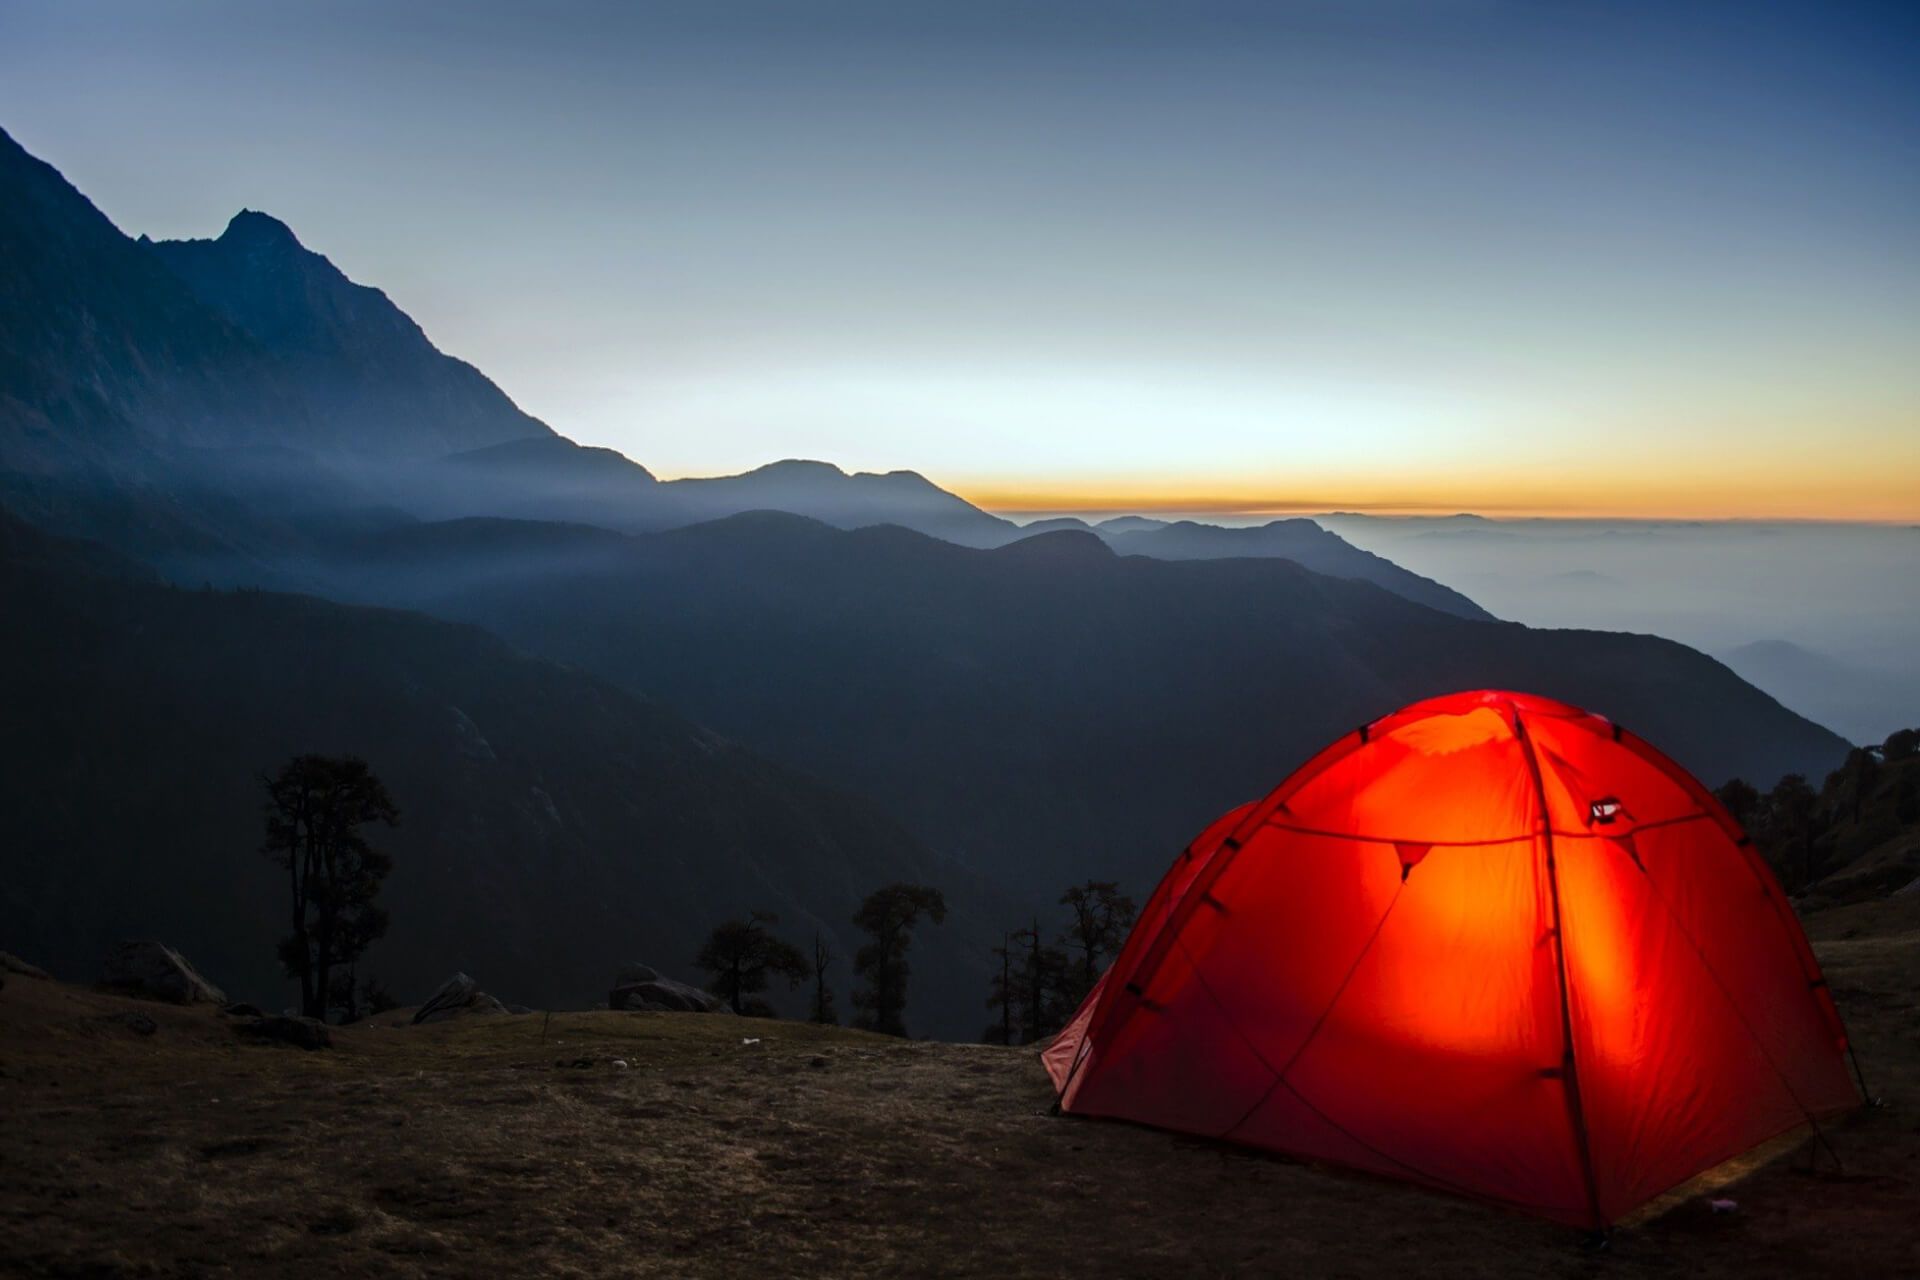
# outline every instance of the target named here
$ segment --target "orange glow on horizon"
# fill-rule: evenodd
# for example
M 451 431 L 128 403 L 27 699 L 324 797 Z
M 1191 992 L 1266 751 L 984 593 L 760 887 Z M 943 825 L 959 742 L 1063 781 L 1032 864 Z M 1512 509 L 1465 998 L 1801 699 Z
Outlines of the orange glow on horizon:
M 1761 488 L 1670 483 L 1628 492 L 1602 484 L 1516 485 L 1510 488 L 1437 486 L 1429 491 L 1381 488 L 1362 484 L 1289 492 L 1237 483 L 1169 485 L 1146 481 L 1099 484 L 1024 484 L 992 479 L 944 485 L 982 509 L 1017 518 L 1051 515 L 1108 516 L 1122 514 L 1276 518 L 1342 512 L 1395 516 L 1440 516 L 1469 513 L 1496 518 L 1589 518 L 1730 521 L 1744 520 L 1920 524 L 1920 476 L 1892 470 L 1876 476 Z

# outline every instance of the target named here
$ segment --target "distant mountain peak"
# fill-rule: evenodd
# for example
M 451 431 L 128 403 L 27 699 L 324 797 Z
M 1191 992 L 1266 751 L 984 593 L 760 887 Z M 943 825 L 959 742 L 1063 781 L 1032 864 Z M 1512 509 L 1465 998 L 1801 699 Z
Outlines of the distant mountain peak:
M 747 475 L 834 478 L 845 478 L 847 473 L 832 463 L 811 459 L 790 458 L 768 463 L 743 474 Z
M 839 481 L 851 480 L 869 484 L 878 483 L 897 488 L 913 488 L 947 494 L 919 472 L 908 469 L 897 469 L 884 472 L 850 472 L 833 463 L 812 459 L 790 458 L 765 464 L 733 477 L 714 477 L 720 480 L 756 477 L 767 479 L 779 478 L 829 484 Z
M 991 553 L 997 556 L 1058 565 L 1114 560 L 1118 555 L 1108 544 L 1091 531 L 1071 529 L 1054 529 L 1008 543 Z
M 281 220 L 261 211 L 242 209 L 232 217 L 219 239 L 220 242 L 246 246 L 304 248 L 291 228 Z

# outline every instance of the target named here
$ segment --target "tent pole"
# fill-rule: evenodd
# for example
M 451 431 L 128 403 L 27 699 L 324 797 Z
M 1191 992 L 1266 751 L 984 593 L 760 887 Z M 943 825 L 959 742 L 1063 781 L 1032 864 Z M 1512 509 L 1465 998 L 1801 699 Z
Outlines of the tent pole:
M 1570 1001 L 1570 988 L 1564 938 L 1554 843 L 1542 772 L 1534 748 L 1517 706 L 1511 709 L 1515 733 L 1527 762 L 1536 798 L 1541 840 L 1547 868 L 1563 1039 L 1562 1077 L 1569 1115 L 1584 1178 L 1589 1205 L 1598 1238 L 1604 1241 L 1611 1228 L 1601 1213 L 1588 1132 L 1579 1088 Z
M 1865 1104 L 1870 1108 L 1880 1107 L 1882 1103 L 1873 1096 L 1867 1085 L 1851 1036 L 1848 1036 L 1848 1055 Z

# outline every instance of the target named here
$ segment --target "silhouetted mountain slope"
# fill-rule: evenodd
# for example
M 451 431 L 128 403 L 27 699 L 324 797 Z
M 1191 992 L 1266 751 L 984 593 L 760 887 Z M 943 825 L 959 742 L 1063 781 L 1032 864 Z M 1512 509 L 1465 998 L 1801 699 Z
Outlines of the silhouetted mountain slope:
M 1011 522 L 989 514 L 911 471 L 849 474 L 826 462 L 787 459 L 735 476 L 676 480 L 662 485 L 676 524 L 696 523 L 754 510 L 773 510 L 802 515 L 845 529 L 882 524 L 894 524 L 965 546 L 992 547 L 1021 536 L 1021 530 Z
M 1314 571 L 1337 577 L 1372 582 L 1407 599 L 1466 618 L 1491 621 L 1492 615 L 1457 591 L 1413 573 L 1376 554 L 1361 550 L 1307 518 L 1279 519 L 1257 527 L 1229 527 L 1182 521 L 1151 527 L 1128 525 L 1110 529 L 1104 524 L 1095 531 L 1120 553 L 1175 559 L 1246 557 L 1278 557 L 1292 560 Z
M 304 407 L 265 351 L 221 315 L 195 298 L 148 248 L 129 239 L 50 166 L 34 158 L 0 130 L 0 468 L 36 475 L 62 471 L 161 443 L 223 443 L 246 424 L 259 423 L 290 434 L 312 430 Z
M 156 243 L 129 239 L 59 174 L 0 132 L 0 361 L 0 441 L 9 468 L 44 469 L 97 459 L 100 448 L 291 444 L 313 452 L 426 457 L 551 432 L 523 413 L 476 370 L 437 351 L 415 325 L 378 291 L 351 283 L 323 257 L 305 250 L 283 224 L 261 213 L 241 212 L 218 240 Z
M 431 517 L 494 516 L 594 524 L 620 531 L 659 527 L 660 486 L 646 469 L 614 450 L 581 446 L 563 436 L 518 440 L 413 465 L 396 478 L 395 486 L 412 510 Z
M 780 912 L 784 934 L 803 941 L 817 928 L 835 943 L 843 1009 L 855 906 L 872 888 L 903 877 L 944 886 L 956 913 L 916 945 L 915 1027 L 970 1036 L 977 1027 L 985 942 L 1007 911 L 987 908 L 972 877 L 938 858 L 870 805 L 763 759 L 607 682 L 524 655 L 473 627 L 290 595 L 187 591 L 95 576 L 108 553 L 56 541 L 0 515 L 0 811 L 8 815 L 6 874 L 0 878 L 0 938 L 59 971 L 85 977 L 121 936 L 161 936 L 180 946 L 231 991 L 265 999 L 285 991 L 272 951 L 285 916 L 280 875 L 260 854 L 261 774 L 297 752 L 362 753 L 391 787 L 403 811 L 403 826 L 380 837 L 397 859 L 387 896 L 395 923 L 368 966 L 414 997 L 463 968 L 509 1000 L 581 1004 L 603 996 L 616 964 L 639 958 L 691 979 L 694 950 L 712 923 L 759 907 Z
M 1085 875 L 1123 876 L 1138 890 L 1165 868 L 1166 857 L 1219 811 L 1267 790 L 1311 752 L 1356 724 L 1427 695 L 1486 684 L 1538 691 L 1608 713 L 1669 750 L 1709 782 L 1824 766 L 1844 745 L 1696 652 L 1656 638 L 1469 621 L 1409 603 L 1375 586 L 1316 575 L 1287 560 L 1164 561 L 1114 555 L 1089 535 L 1065 530 L 985 553 L 886 526 L 844 533 L 794 516 L 760 513 L 581 550 L 577 563 L 478 582 L 425 528 L 370 537 L 353 590 L 483 622 L 535 650 L 593 669 L 632 688 L 669 691 L 677 707 L 729 734 L 860 793 L 881 797 L 925 841 L 1033 894 Z
M 1890 707 L 1920 707 L 1920 673 L 1879 670 L 1782 640 L 1767 640 L 1738 646 L 1717 655 L 1732 669 L 1751 682 L 1860 742 L 1872 739 L 1874 727 L 1886 718 Z
M 129 239 L 57 173 L 0 132 L 0 499 L 44 526 L 97 539 L 159 561 L 260 557 L 300 545 L 316 525 L 331 532 L 399 518 L 356 480 L 316 462 L 310 451 L 338 434 L 296 363 L 275 352 L 194 293 L 162 260 L 154 246 Z
M 377 289 L 353 283 L 326 258 L 303 247 L 288 226 L 263 213 L 243 209 L 217 239 L 151 242 L 149 247 L 198 297 L 251 337 L 276 359 L 281 374 L 306 402 L 314 430 L 302 442 L 318 452 L 347 452 L 385 457 L 431 457 L 515 440 L 551 438 L 549 427 L 525 414 L 475 367 L 437 351 L 418 326 Z

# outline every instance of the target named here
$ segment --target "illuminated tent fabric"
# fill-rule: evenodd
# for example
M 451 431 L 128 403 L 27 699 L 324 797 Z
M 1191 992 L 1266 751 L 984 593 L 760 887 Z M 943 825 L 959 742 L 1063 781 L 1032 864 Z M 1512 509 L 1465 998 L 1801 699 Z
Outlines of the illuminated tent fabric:
M 1847 1110 L 1862 1101 L 1847 1071 L 1845 1029 L 1780 886 L 1723 808 L 1675 763 L 1604 719 L 1560 703 L 1507 692 L 1469 692 L 1420 703 L 1351 733 L 1321 752 L 1264 799 L 1224 815 L 1193 842 L 1160 883 L 1111 969 L 1044 1056 L 1065 1112 L 1127 1119 L 1370 1170 L 1597 1230 L 1679 1182 L 1801 1124 Z

